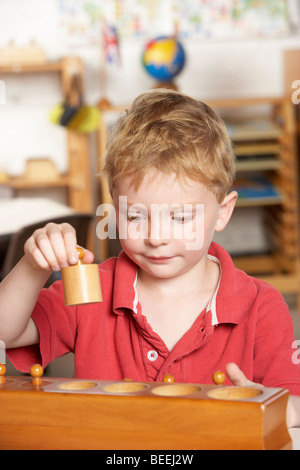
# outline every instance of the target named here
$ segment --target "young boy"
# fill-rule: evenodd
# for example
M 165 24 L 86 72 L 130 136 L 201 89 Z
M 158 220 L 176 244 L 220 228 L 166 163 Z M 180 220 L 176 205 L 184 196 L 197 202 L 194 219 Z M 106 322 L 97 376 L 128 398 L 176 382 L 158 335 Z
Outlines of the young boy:
M 42 288 L 51 272 L 77 262 L 76 235 L 71 226 L 50 224 L 34 233 L 26 243 L 24 257 L 0 286 L 0 337 L 6 344 L 8 355 L 17 368 L 27 373 L 32 364 L 38 362 L 45 366 L 55 358 L 71 351 L 75 353 L 75 372 L 77 377 L 120 380 L 126 377 L 136 381 L 161 381 L 164 375 L 172 374 L 177 382 L 211 383 L 213 372 L 221 369 L 227 372 L 226 384 L 250 385 L 254 382 L 267 386 L 288 388 L 292 396 L 288 409 L 288 426 L 299 425 L 300 368 L 293 361 L 293 327 L 287 307 L 280 294 L 270 286 L 236 269 L 226 251 L 212 241 L 214 232 L 223 230 L 231 217 L 237 196 L 236 192 L 229 192 L 234 177 L 235 158 L 224 123 L 208 106 L 182 94 L 164 90 L 157 90 L 141 95 L 120 119 L 108 143 L 105 169 L 114 203 L 123 250 L 117 259 L 109 259 L 99 266 L 103 295 L 103 303 L 65 308 L 60 280 L 47 290 Z M 85 250 L 85 262 L 92 262 L 93 255 Z

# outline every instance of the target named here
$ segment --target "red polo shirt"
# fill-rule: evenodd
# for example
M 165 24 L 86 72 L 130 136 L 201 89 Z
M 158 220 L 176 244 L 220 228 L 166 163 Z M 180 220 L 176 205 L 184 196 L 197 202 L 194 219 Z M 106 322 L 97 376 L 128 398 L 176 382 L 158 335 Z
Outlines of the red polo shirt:
M 57 282 L 49 289 L 42 290 L 32 315 L 40 334 L 40 345 L 6 351 L 17 369 L 27 373 L 32 363 L 41 363 L 44 367 L 54 359 L 69 352 L 75 352 L 75 376 L 80 378 L 120 380 L 126 377 L 136 381 L 161 381 L 165 374 L 174 375 L 176 382 L 211 383 L 212 372 L 223 369 L 228 362 L 235 362 L 249 379 L 267 386 L 288 388 L 293 395 L 300 395 L 300 367 L 295 359 L 295 348 L 292 321 L 287 307 L 281 295 L 272 287 L 236 269 L 228 253 L 213 242 L 208 253 L 219 260 L 221 271 L 220 283 L 215 296 L 207 309 L 202 312 L 189 330 L 170 351 L 148 323 L 138 302 L 135 288 L 137 267 L 123 252 L 116 258 L 109 259 L 99 266 L 103 295 L 103 303 L 74 307 L 65 307 L 61 283 Z

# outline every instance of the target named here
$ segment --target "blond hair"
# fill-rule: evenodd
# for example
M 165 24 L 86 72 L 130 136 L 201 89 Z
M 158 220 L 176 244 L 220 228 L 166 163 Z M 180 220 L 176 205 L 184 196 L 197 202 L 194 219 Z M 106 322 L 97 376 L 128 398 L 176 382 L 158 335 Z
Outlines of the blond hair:
M 107 177 L 110 191 L 113 191 L 115 183 L 126 177 L 130 178 L 133 185 L 138 188 L 144 177 L 150 169 L 155 169 L 168 174 L 174 173 L 180 178 L 184 177 L 201 182 L 216 195 L 218 202 L 222 201 L 233 182 L 235 171 L 235 158 L 231 142 L 225 125 L 221 118 L 207 105 L 190 97 L 171 90 L 156 90 L 142 94 L 136 98 L 130 109 L 125 111 L 120 117 L 109 137 L 105 160 L 104 173 Z

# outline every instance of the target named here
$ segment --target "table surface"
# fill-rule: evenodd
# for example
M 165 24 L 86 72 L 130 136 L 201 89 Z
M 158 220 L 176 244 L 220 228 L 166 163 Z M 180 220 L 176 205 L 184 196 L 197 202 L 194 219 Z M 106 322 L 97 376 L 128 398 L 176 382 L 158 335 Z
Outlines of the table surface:
M 18 198 L 4 198 L 0 199 L 0 237 L 15 233 L 23 227 L 29 225 L 52 218 L 70 215 L 74 213 L 74 210 L 68 206 L 46 198 L 25 198 L 22 197 Z

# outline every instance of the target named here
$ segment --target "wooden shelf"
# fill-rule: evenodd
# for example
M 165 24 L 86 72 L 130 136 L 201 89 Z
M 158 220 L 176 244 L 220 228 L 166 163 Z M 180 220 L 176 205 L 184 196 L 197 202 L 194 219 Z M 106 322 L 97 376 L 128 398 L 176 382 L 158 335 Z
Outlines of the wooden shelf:
M 263 207 L 276 206 L 282 204 L 284 201 L 284 199 L 285 198 L 281 197 L 277 199 L 249 199 L 239 199 L 236 204 L 236 207 L 240 208 L 241 207 Z
M 78 212 L 83 212 L 94 213 L 93 191 L 91 181 L 91 171 L 89 135 L 80 133 L 66 128 L 67 138 L 68 162 L 68 174 L 47 180 L 27 179 L 23 177 L 10 179 L 4 184 L 16 190 L 27 190 L 41 188 L 51 188 L 66 187 L 68 191 L 69 205 Z M 0 76 L 6 74 L 46 73 L 59 72 L 60 76 L 63 95 L 67 97 L 72 86 L 72 82 L 75 72 L 78 76 L 79 81 L 82 81 L 83 73 L 83 67 L 81 59 L 74 57 L 66 57 L 57 61 L 24 63 L 13 62 L 9 65 L 0 65 Z
M 6 185 L 16 190 L 26 189 L 43 188 L 67 187 L 68 187 L 70 183 L 70 178 L 66 176 L 62 176 L 54 180 L 29 180 L 22 177 L 18 177 L 9 179 Z
M 260 158 L 262 159 L 252 160 L 238 160 L 236 164 L 236 168 L 237 172 L 263 171 L 273 170 L 277 170 L 282 167 L 282 163 L 280 160 L 276 159 L 272 159 Z
M 235 144 L 235 153 L 237 156 L 246 155 L 250 156 L 253 155 L 278 155 L 280 152 L 280 144 L 277 142 L 266 142 L 262 142 L 256 143 L 257 142 L 248 143 L 250 142 L 244 143 Z
M 60 61 L 40 63 L 25 64 L 17 63 L 17 62 L 11 65 L 6 65 L 0 66 L 0 74 L 13 74 L 24 73 L 57 72 L 61 72 L 63 68 L 63 61 Z
M 238 199 L 237 206 L 240 210 L 247 210 L 247 207 L 255 207 L 266 208 L 265 215 L 265 230 L 270 243 L 271 254 L 265 255 L 235 257 L 235 265 L 250 274 L 258 277 L 271 284 L 284 294 L 293 293 L 297 295 L 298 304 L 300 308 L 300 264 L 299 247 L 300 243 L 299 228 L 299 200 L 298 167 L 296 147 L 296 128 L 294 111 L 292 103 L 289 97 L 267 98 L 215 101 L 212 107 L 225 109 L 224 118 L 226 123 L 226 112 L 230 109 L 249 107 L 261 104 L 269 106 L 269 124 L 257 126 L 258 131 L 255 135 L 255 118 L 253 126 L 250 117 L 248 122 L 237 123 L 236 128 L 229 128 L 237 156 L 237 176 L 243 178 L 251 180 L 254 174 L 267 179 L 278 193 L 278 198 L 257 198 L 253 197 Z M 243 109 L 243 115 L 248 111 Z
M 266 104 L 271 106 L 278 105 L 282 105 L 282 97 L 256 97 L 252 98 L 243 98 L 231 99 L 209 100 L 205 102 L 213 108 L 230 108 L 230 109 L 234 108 L 252 106 L 264 105 Z

